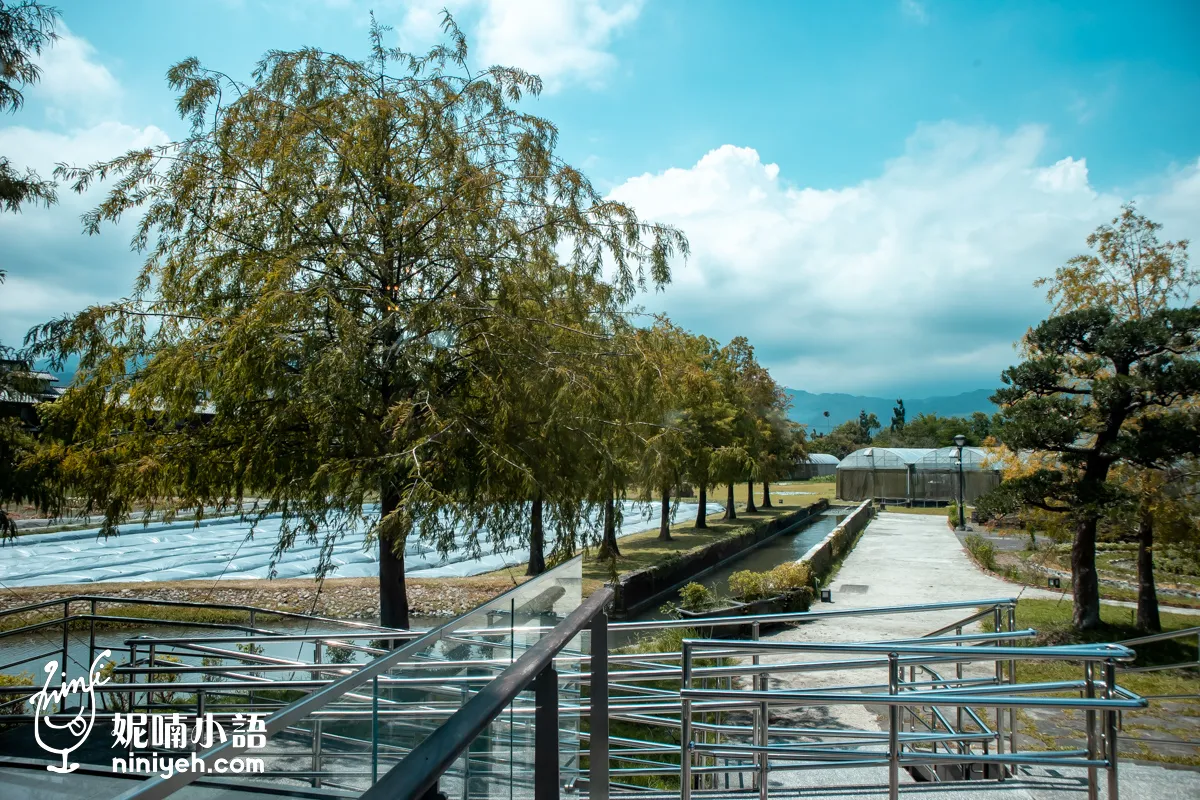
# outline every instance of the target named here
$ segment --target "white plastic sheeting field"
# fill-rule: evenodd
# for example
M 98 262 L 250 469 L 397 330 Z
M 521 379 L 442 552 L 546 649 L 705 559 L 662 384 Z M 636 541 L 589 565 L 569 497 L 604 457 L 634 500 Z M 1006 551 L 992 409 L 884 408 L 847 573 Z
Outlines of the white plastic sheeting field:
M 218 520 L 206 521 L 198 528 L 190 521 L 144 526 L 137 524 L 124 525 L 119 536 L 99 539 L 97 529 L 26 535 L 0 548 L 0 582 L 9 587 L 124 581 L 163 581 L 267 578 L 280 526 L 278 517 L 262 520 L 251 536 L 250 522 Z M 462 549 L 455 549 L 443 559 L 432 546 L 412 540 L 406 545 L 405 574 L 416 577 L 472 576 L 527 560 L 527 551 L 513 547 L 508 552 L 488 553 L 474 559 Z M 378 574 L 378 545 L 364 551 L 365 527 L 346 535 L 333 547 L 331 577 L 372 577 Z M 298 537 L 295 546 L 282 555 L 276 565 L 276 576 L 281 579 L 314 576 L 320 559 L 321 536 L 315 544 Z M 618 537 L 658 527 L 657 507 L 627 501 L 623 505 L 623 522 Z M 675 521 L 694 517 L 698 507 L 695 503 L 679 503 L 674 516 Z M 724 510 L 720 504 L 707 503 L 709 514 Z

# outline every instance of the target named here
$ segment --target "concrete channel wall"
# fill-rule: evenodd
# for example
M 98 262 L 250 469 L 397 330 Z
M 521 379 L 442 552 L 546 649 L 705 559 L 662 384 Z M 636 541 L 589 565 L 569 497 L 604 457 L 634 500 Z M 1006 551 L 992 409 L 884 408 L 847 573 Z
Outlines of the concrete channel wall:
M 835 563 L 852 548 L 859 534 L 874 516 L 875 510 L 871 500 L 864 501 L 821 541 L 809 549 L 797 562 L 809 564 L 812 577 L 818 581 L 823 581 Z
M 619 617 L 633 616 L 661 602 L 665 596 L 705 573 L 788 530 L 822 513 L 830 506 L 827 500 L 821 499 L 812 505 L 753 527 L 743 533 L 713 542 L 625 576 L 618 586 L 612 614 Z

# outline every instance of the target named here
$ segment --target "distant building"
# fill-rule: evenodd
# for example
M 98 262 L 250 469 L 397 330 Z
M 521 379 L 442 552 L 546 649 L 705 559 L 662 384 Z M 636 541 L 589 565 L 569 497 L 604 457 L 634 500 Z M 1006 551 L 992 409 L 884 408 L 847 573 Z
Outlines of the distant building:
M 905 505 L 940 505 L 957 500 L 959 491 L 959 470 L 956 447 L 937 448 L 902 448 L 868 447 L 849 454 L 837 467 L 836 495 L 838 499 L 852 501 L 871 499 Z M 1001 483 L 1000 465 L 987 449 L 967 446 L 962 449 L 962 482 L 966 502 L 971 503 Z
M 58 378 L 52 374 L 33 370 L 30 363 L 22 360 L 0 359 L 0 374 L 6 378 L 0 382 L 0 417 L 19 417 L 25 425 L 34 429 L 39 423 L 36 407 L 39 403 L 56 401 L 65 390 L 54 385 Z
M 821 453 L 815 453 L 800 461 L 794 467 L 790 477 L 794 480 L 807 480 L 817 477 L 831 475 L 835 475 L 839 459 L 832 455 Z

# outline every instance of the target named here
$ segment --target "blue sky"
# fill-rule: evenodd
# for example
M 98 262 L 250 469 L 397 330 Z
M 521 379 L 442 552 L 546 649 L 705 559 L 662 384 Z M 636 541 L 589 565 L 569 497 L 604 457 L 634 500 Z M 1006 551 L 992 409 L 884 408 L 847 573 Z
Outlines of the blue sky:
M 1086 234 L 1131 198 L 1164 225 L 1167 239 L 1200 235 L 1200 61 L 1194 41 L 1200 10 L 1196 3 L 974 3 L 925 0 L 754 3 L 638 0 L 412 0 L 370 4 L 401 45 L 421 48 L 434 40 L 439 10 L 447 4 L 467 31 L 478 64 L 512 63 L 543 75 L 548 91 L 529 106 L 560 126 L 562 153 L 607 192 L 634 204 L 645 217 L 676 223 L 690 235 L 695 254 L 666 291 L 640 301 L 696 331 L 722 339 L 747 334 L 777 378 L 796 389 L 915 396 L 994 386 L 1000 370 L 1015 360 L 1012 341 L 1047 312 L 1042 296 L 1029 284 L 1084 248 Z M 243 78 L 266 49 L 314 45 L 352 55 L 364 53 L 368 6 L 333 0 L 230 0 L 210 3 L 60 2 L 69 35 L 45 58 L 46 77 L 19 114 L 0 119 L 0 154 L 46 171 L 57 161 L 88 162 L 183 133 L 163 76 L 169 65 L 189 55 Z M 66 197 L 58 208 L 0 217 L 0 255 L 10 280 L 0 292 L 0 340 L 13 344 L 33 323 L 126 293 L 140 259 L 126 250 L 127 230 L 83 238 L 76 219 L 93 198 Z

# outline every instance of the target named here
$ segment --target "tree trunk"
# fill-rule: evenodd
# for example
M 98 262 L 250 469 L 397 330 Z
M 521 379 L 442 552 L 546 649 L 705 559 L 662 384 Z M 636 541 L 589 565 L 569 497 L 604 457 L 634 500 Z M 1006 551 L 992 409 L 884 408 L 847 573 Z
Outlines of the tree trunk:
M 401 629 L 409 629 L 409 612 L 404 571 L 404 542 L 397 542 L 391 537 L 386 539 L 381 536 L 379 544 L 380 551 L 379 577 L 380 621 L 382 626 Z M 400 500 L 399 493 L 390 487 L 384 487 L 381 491 L 381 520 L 392 512 L 399 506 Z M 393 550 L 397 545 L 399 552 Z
M 530 542 L 530 554 L 526 576 L 534 576 L 542 574 L 546 570 L 544 550 L 543 499 L 540 492 L 532 502 L 531 513 Z
M 724 520 L 736 520 L 737 516 L 735 508 L 734 482 L 730 481 L 727 485 L 727 497 L 725 513 L 722 518 Z
M 761 508 L 772 508 L 772 502 L 770 497 L 769 482 L 765 479 L 763 482 L 763 497 L 761 505 Z
M 1140 515 L 1137 565 L 1138 579 L 1137 628 L 1153 633 L 1162 631 L 1153 568 L 1153 520 L 1148 510 L 1143 509 Z
M 1095 549 L 1097 518 L 1093 515 L 1088 515 L 1077 522 L 1071 557 L 1073 582 L 1074 616 L 1074 625 L 1079 630 L 1090 630 L 1100 626 L 1100 609 L 1098 580 L 1095 563 Z
M 663 488 L 661 503 L 660 527 L 658 540 L 663 541 L 672 541 L 670 529 L 671 524 L 670 519 L 670 486 Z
M 751 478 L 748 482 L 748 489 L 747 498 L 746 513 L 757 513 L 758 510 L 755 504 L 754 497 L 754 482 Z
M 615 502 L 611 491 L 606 497 L 604 503 L 602 542 L 598 554 L 599 559 L 608 559 L 621 556 L 617 542 L 615 522 Z
M 694 528 L 699 529 L 707 529 L 707 519 L 706 521 L 707 512 L 706 508 L 707 504 L 707 486 L 702 483 L 698 487 L 698 498 L 699 506 L 695 523 Z

